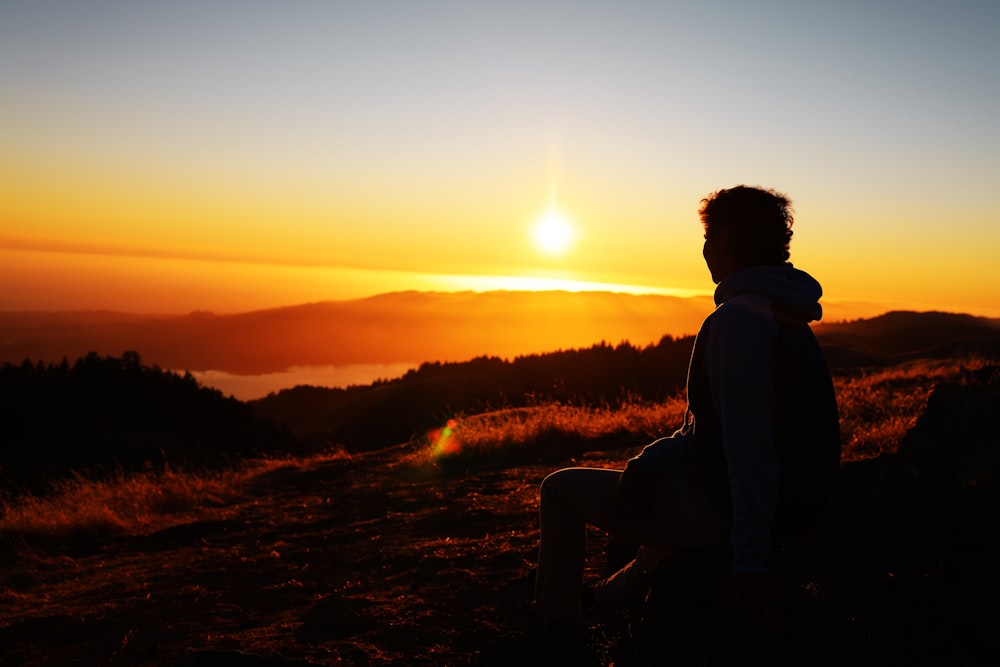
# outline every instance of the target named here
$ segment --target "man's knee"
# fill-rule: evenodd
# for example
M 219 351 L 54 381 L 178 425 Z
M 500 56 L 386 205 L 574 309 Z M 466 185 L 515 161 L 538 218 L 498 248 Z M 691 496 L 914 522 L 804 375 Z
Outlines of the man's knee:
M 590 523 L 604 526 L 609 505 L 621 471 L 606 469 L 576 467 L 561 469 L 547 476 L 543 481 L 540 488 L 541 503 L 543 507 L 556 505 L 572 511 Z
M 572 484 L 572 478 L 574 469 L 569 468 L 558 470 L 546 476 L 543 480 L 540 487 L 540 495 L 543 502 L 565 495 L 565 491 L 568 486 Z

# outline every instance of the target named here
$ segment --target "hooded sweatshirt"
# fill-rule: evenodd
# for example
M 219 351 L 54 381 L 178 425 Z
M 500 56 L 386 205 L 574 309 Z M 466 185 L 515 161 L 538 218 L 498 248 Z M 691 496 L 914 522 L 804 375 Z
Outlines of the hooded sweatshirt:
M 635 461 L 653 475 L 667 465 L 693 465 L 699 473 L 709 502 L 731 522 L 732 568 L 734 572 L 763 572 L 774 540 L 796 536 L 817 520 L 827 505 L 840 462 L 839 420 L 832 383 L 824 357 L 807 322 L 821 319 L 821 285 L 806 273 L 788 264 L 781 266 L 759 266 L 734 273 L 719 284 L 715 292 L 716 310 L 705 320 L 697 336 L 688 371 L 688 413 L 683 427 L 672 437 L 656 441 L 645 448 Z

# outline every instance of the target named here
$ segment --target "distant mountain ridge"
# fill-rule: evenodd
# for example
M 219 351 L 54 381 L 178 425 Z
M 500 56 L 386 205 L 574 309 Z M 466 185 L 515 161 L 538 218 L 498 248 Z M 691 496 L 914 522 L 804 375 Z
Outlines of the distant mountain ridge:
M 322 302 L 228 315 L 196 312 L 185 315 L 141 315 L 111 312 L 0 312 L 0 362 L 19 363 L 26 358 L 54 363 L 80 358 L 88 354 L 118 355 L 127 350 L 136 350 L 147 363 L 182 371 L 222 371 L 234 374 L 255 375 L 278 372 L 297 366 L 345 366 L 355 364 L 421 363 L 427 361 L 460 362 L 486 355 L 509 359 L 524 355 L 585 348 L 603 341 L 613 344 L 626 340 L 638 348 L 658 342 L 665 334 L 677 337 L 696 333 L 704 317 L 715 308 L 711 297 L 554 292 L 399 292 L 350 301 Z M 940 354 L 968 349 L 994 353 L 1000 320 L 945 313 L 899 312 L 865 320 L 815 325 L 815 331 L 829 351 L 831 363 L 842 365 L 872 364 L 902 355 Z
M 896 363 L 919 358 L 951 358 L 974 355 L 996 358 L 1000 357 L 1000 319 L 983 318 L 965 314 L 938 312 L 892 311 L 873 318 L 839 323 L 819 324 L 813 328 L 832 366 L 881 365 L 887 363 Z
M 72 360 L 93 351 L 115 355 L 127 350 L 137 350 L 147 362 L 178 370 L 219 370 L 237 374 L 263 374 L 300 366 L 439 361 L 464 361 L 484 354 L 504 357 L 584 347 L 603 340 L 615 343 L 626 339 L 639 346 L 657 342 L 664 334 L 693 334 L 713 306 L 711 297 L 680 297 L 589 292 L 550 292 L 397 292 L 358 300 L 322 302 L 228 315 L 198 312 L 180 316 L 147 316 L 107 312 L 61 313 L 0 313 L 0 362 L 18 363 L 25 358 L 57 363 L 64 357 Z

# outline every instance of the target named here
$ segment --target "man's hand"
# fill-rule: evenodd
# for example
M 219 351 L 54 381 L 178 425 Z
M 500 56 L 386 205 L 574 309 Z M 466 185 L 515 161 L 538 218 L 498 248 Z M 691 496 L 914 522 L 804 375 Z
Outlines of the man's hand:
M 751 618 L 759 629 L 763 631 L 768 635 L 773 635 L 777 630 L 777 619 L 778 591 L 773 579 L 770 575 L 761 573 L 737 573 L 732 575 L 730 582 L 730 590 L 734 603 L 745 605 Z

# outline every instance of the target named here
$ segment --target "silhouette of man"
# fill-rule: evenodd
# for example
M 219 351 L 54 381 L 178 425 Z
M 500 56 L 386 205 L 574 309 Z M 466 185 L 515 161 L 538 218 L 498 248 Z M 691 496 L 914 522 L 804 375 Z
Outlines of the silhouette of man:
M 542 482 L 540 508 L 541 537 L 536 575 L 535 606 L 550 627 L 573 627 L 580 617 L 587 524 L 595 525 L 641 547 L 635 560 L 593 588 L 597 606 L 615 607 L 642 591 L 643 576 L 667 550 L 728 545 L 732 550 L 731 585 L 746 601 L 755 619 L 765 628 L 772 627 L 774 589 L 767 568 L 774 541 L 796 536 L 817 520 L 827 505 L 840 461 L 839 421 L 833 387 L 825 360 L 807 322 L 821 319 L 820 283 L 788 263 L 793 217 L 789 198 L 772 190 L 740 186 L 715 192 L 702 201 L 699 212 L 705 235 L 703 254 L 714 283 L 716 308 L 704 321 L 694 344 L 687 377 L 688 406 L 682 427 L 670 437 L 656 440 L 627 462 L 625 469 L 569 468 L 552 473 Z

